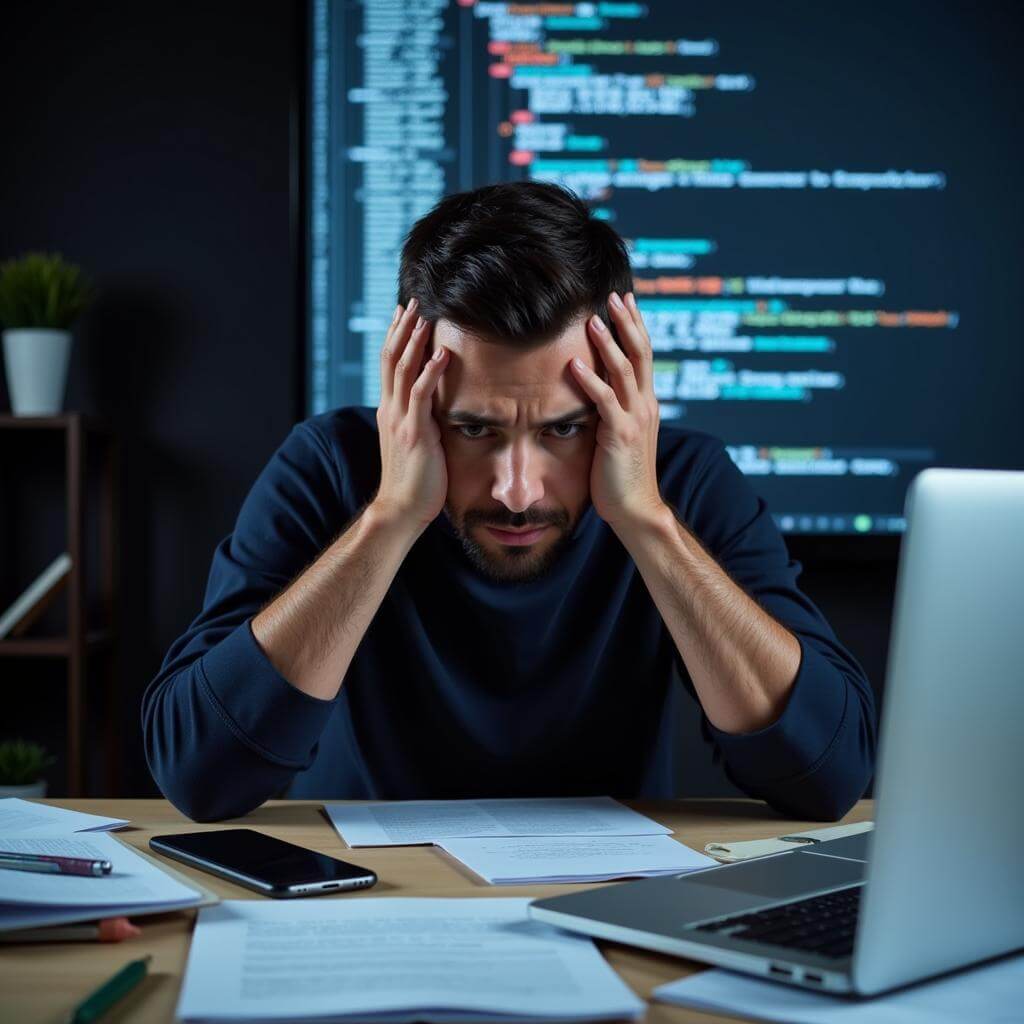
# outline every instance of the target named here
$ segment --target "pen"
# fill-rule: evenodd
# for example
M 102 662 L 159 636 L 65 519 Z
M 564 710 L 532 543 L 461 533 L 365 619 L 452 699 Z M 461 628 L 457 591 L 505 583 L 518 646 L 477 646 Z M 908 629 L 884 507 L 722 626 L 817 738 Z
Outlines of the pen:
M 110 873 L 112 869 L 111 861 L 91 859 L 15 852 L 0 851 L 0 868 L 14 870 L 49 873 L 56 873 L 98 877 Z
M 141 959 L 130 962 L 106 982 L 93 992 L 73 1010 L 67 1024 L 89 1024 L 96 1020 L 114 1004 L 134 988 L 146 975 L 152 956 L 147 956 Z

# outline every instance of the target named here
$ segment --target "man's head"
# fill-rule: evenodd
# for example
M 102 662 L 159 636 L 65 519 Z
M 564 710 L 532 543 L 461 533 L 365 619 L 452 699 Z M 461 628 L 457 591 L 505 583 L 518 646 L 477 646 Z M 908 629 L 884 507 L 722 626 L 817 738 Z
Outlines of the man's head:
M 606 223 L 592 218 L 583 202 L 559 187 L 538 183 L 511 183 L 447 197 L 412 227 L 402 252 L 399 300 L 404 306 L 415 295 L 423 318 L 434 325 L 433 346 L 444 345 L 452 355 L 433 402 L 448 470 L 447 514 L 474 563 L 493 578 L 518 582 L 542 576 L 556 558 L 588 505 L 590 473 L 598 415 L 568 369 L 574 355 L 596 369 L 603 365 L 587 335 L 586 319 L 596 312 L 608 324 L 606 303 L 610 291 L 625 293 L 633 288 L 629 260 L 622 240 Z M 491 527 L 521 532 L 519 542 Z

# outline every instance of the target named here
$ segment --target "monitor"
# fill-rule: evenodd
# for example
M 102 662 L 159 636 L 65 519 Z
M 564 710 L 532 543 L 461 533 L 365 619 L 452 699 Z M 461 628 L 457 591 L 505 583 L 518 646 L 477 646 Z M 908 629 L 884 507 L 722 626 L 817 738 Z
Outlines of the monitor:
M 899 534 L 908 481 L 928 465 L 1021 469 L 1024 431 L 1024 359 L 1018 335 L 1015 274 L 1024 205 L 1017 194 L 1015 56 L 997 11 L 896 0 L 882 7 L 812 3 L 693 5 L 675 2 L 502 3 L 485 0 L 311 0 L 308 123 L 308 412 L 378 403 L 379 350 L 396 301 L 398 260 L 405 233 L 445 194 L 503 180 L 542 180 L 570 187 L 623 236 L 630 252 L 637 296 L 654 348 L 654 382 L 663 420 L 718 435 L 786 534 Z

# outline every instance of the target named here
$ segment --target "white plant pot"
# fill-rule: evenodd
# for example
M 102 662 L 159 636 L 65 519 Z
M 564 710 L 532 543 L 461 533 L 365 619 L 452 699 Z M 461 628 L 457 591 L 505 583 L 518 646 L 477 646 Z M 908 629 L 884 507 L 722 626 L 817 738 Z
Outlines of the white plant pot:
M 17 786 L 0 786 L 0 798 L 13 797 L 25 798 L 40 797 L 45 797 L 47 788 L 47 782 L 41 779 L 27 785 Z
M 63 405 L 71 343 L 71 332 L 54 329 L 18 328 L 3 330 L 3 346 L 7 385 L 14 414 L 20 416 L 46 416 L 59 414 Z

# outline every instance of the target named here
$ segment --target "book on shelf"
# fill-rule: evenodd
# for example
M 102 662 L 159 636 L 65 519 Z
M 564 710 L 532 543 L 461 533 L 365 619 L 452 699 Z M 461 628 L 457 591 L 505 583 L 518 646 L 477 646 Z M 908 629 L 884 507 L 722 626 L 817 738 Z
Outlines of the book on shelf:
M 72 565 L 71 556 L 66 552 L 59 555 L 18 597 L 13 603 L 0 617 L 0 639 L 10 636 L 18 636 L 24 633 L 49 605 L 65 584 Z

